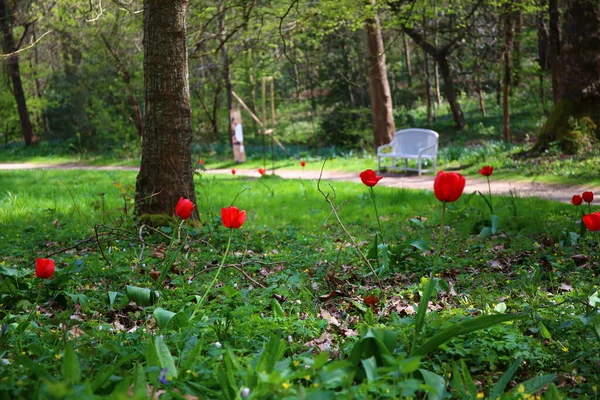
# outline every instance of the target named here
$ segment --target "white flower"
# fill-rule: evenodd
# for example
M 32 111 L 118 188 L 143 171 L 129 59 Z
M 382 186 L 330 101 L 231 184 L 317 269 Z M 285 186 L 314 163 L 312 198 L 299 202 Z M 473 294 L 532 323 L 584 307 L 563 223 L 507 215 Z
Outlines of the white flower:
M 246 398 L 249 397 L 250 393 L 250 389 L 248 387 L 244 387 L 241 392 L 241 396 L 242 398 Z
M 220 348 L 222 347 L 222 344 L 221 343 L 217 341 L 216 343 L 215 341 L 215 347 Z

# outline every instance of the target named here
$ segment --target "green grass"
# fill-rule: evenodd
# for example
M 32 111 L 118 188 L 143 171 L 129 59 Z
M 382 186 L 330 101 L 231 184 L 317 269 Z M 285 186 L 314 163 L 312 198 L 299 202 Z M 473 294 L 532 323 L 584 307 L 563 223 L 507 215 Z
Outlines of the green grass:
M 171 399 L 186 393 L 201 398 L 239 398 L 247 386 L 251 398 L 394 398 L 424 395 L 438 378 L 456 398 L 462 385 L 450 376 L 462 359 L 476 382 L 475 390 L 486 395 L 518 356 L 525 360 L 511 379 L 517 383 L 546 376 L 568 397 L 593 397 L 600 378 L 597 371 L 600 343 L 593 333 L 599 307 L 592 295 L 597 289 L 597 237 L 588 233 L 580 239 L 579 211 L 571 205 L 531 198 L 495 197 L 494 204 L 500 222 L 497 234 L 481 238 L 478 234 L 491 218 L 484 201 L 476 195 L 466 195 L 448 206 L 440 256 L 436 258 L 441 206 L 430 191 L 412 191 L 374 186 L 382 232 L 387 248 L 370 261 L 379 272 L 380 286 L 352 244 L 353 239 L 365 255 L 373 245 L 377 228 L 370 191 L 362 184 L 321 182 L 321 188 L 339 208 L 339 216 L 352 239 L 346 234 L 312 180 L 286 180 L 265 175 L 259 179 L 230 176 L 197 175 L 196 186 L 200 223 L 185 222 L 181 234 L 186 247 L 171 244 L 166 236 L 177 236 L 178 221 L 154 231 L 134 225 L 131 210 L 135 171 L 0 171 L 0 304 L 0 318 L 4 332 L 0 338 L 0 396 L 11 398 L 94 398 L 123 398 L 131 387 L 144 391 L 166 390 Z M 446 343 L 418 361 L 410 356 L 417 306 L 428 288 L 429 272 L 436 266 L 431 307 L 415 344 L 471 317 L 526 312 L 525 318 L 467 334 Z M 221 275 L 200 307 L 197 303 L 209 286 L 224 253 L 229 233 L 220 223 L 220 208 L 229 205 L 239 193 L 235 205 L 247 211 L 248 218 L 242 229 L 232 231 L 232 243 Z M 35 258 L 50 256 L 59 267 L 52 280 L 44 281 L 31 277 Z M 169 271 L 162 287 L 151 277 L 162 271 Z M 518 387 L 509 386 L 505 398 L 521 398 Z M 531 380 L 523 390 L 537 392 Z M 152 305 L 153 289 L 161 294 Z M 372 295 L 376 303 L 365 302 Z

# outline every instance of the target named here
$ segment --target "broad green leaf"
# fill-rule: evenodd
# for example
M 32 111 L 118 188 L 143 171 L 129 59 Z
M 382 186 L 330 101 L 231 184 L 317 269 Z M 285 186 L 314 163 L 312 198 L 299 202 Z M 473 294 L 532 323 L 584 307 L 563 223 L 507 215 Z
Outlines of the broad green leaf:
M 588 298 L 588 302 L 590 306 L 595 307 L 600 306 L 600 298 L 598 295 L 598 291 L 596 291 Z
M 154 310 L 153 315 L 158 324 L 160 329 L 162 330 L 166 330 L 168 325 L 171 320 L 176 314 L 177 313 L 173 312 L 167 310 L 160 307 L 158 307 Z
M 265 373 L 270 373 L 274 370 L 275 365 L 282 357 L 285 351 L 286 346 L 284 341 L 282 341 L 280 337 L 275 334 L 264 346 L 257 364 L 257 370 L 267 372 Z
M 67 342 L 61 370 L 63 378 L 67 383 L 71 385 L 78 384 L 81 379 L 81 371 L 79 361 L 77 355 L 73 349 L 72 342 Z
M 500 397 L 504 392 L 506 386 L 512 378 L 515 373 L 521 364 L 523 359 L 520 357 L 513 362 L 509 368 L 503 375 L 499 381 L 493 386 L 490 396 L 491 399 L 496 399 Z
M 495 311 L 501 314 L 503 314 L 506 312 L 507 308 L 506 304 L 503 302 L 499 302 L 494 308 Z
M 129 299 L 139 305 L 145 307 L 154 305 L 158 297 L 156 292 L 152 289 L 144 288 L 133 286 L 126 286 L 126 294 Z
M 136 363 L 134 369 L 133 394 L 134 400 L 147 400 L 147 383 L 144 369 L 140 363 Z
M 467 391 L 460 372 L 458 366 L 455 362 L 452 368 L 452 387 L 456 392 L 459 398 L 468 398 Z
M 170 352 L 166 344 L 161 336 L 155 336 L 154 340 L 154 344 L 158 358 L 161 367 L 167 369 L 167 376 L 172 376 L 170 377 L 176 378 L 178 374 L 175 365 L 174 361 Z
M 487 315 L 465 320 L 458 323 L 442 331 L 435 335 L 418 348 L 411 353 L 411 356 L 423 356 L 428 354 L 432 351 L 436 349 L 442 344 L 457 336 L 490 327 L 497 324 L 509 321 L 517 320 L 526 318 L 527 314 L 524 313 L 520 314 L 509 314 Z
M 542 400 L 561 400 L 564 398 L 559 392 L 555 384 L 551 383 L 548 388 L 544 393 L 542 398 L 544 399 Z
M 420 300 L 415 321 L 415 328 L 412 346 L 413 349 L 416 344 L 416 341 L 423 326 L 425 317 L 427 311 L 428 303 L 433 293 L 435 285 L 435 280 L 432 274 L 429 279 L 423 295 Z M 416 355 L 415 353 L 411 355 Z
M 282 318 L 284 317 L 284 312 L 282 308 L 280 303 L 274 298 L 273 298 L 271 303 L 272 307 L 273 314 L 275 317 Z
M 468 367 L 462 358 L 460 363 L 461 367 L 461 375 L 465 384 L 466 388 L 469 392 L 469 396 L 472 400 L 477 398 L 477 387 L 475 384 Z
M 495 215 L 492 215 L 491 218 L 491 224 L 492 224 L 491 228 L 491 232 L 492 234 L 496 234 L 499 222 L 499 217 Z
M 441 376 L 432 372 L 423 369 L 419 369 L 420 373 L 421 373 L 426 384 L 433 389 L 434 393 L 430 391 L 428 394 L 428 399 L 435 400 L 441 400 L 446 398 L 447 396 L 445 379 Z
M 185 358 L 181 364 L 180 365 L 180 370 L 188 370 L 192 366 L 194 362 L 197 358 L 201 351 L 203 346 L 203 342 L 199 340 L 197 340 L 197 341 L 191 350 L 187 351 L 187 352 L 182 353 L 185 354 Z
M 113 307 L 117 297 L 119 293 L 118 292 L 110 291 L 107 294 L 108 304 L 109 302 L 109 307 Z
M 553 340 L 552 339 L 552 337 L 550 333 L 546 327 L 541 321 L 539 324 L 540 329 L 540 333 L 543 339 Z
M 377 366 L 377 362 L 374 356 L 369 358 L 361 360 L 361 363 L 363 367 L 368 381 L 373 382 L 377 379 L 377 371 L 376 373 Z
M 550 383 L 556 378 L 556 374 L 545 374 L 528 380 L 518 385 L 514 388 L 512 392 L 521 392 L 520 386 L 523 386 L 524 393 L 529 394 L 534 394 L 541 390 L 545 386 Z

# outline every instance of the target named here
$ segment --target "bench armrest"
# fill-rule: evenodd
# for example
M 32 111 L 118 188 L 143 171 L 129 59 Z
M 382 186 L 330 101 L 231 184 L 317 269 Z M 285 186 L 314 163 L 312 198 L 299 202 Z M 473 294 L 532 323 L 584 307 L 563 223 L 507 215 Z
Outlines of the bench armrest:
M 394 140 L 388 144 L 383 145 L 378 147 L 377 149 L 377 153 L 378 155 L 382 154 L 382 150 L 393 147 Z
M 428 150 L 436 147 L 438 145 L 436 144 L 433 145 L 421 148 L 418 150 L 418 154 L 417 155 L 419 156 L 424 152 Z

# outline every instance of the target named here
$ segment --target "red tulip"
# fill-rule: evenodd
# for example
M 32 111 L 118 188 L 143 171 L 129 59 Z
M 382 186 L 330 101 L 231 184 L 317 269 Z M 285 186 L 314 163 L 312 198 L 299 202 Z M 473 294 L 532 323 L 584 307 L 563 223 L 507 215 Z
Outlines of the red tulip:
M 463 192 L 466 182 L 465 178 L 461 175 L 455 172 L 449 172 L 439 171 L 434 181 L 434 194 L 439 201 L 448 202 L 453 202 L 459 199 Z
M 225 227 L 237 229 L 241 227 L 244 223 L 246 219 L 246 210 L 240 211 L 236 206 L 229 206 L 229 207 L 221 209 L 222 222 Z
M 264 175 L 266 171 L 265 169 L 261 168 L 259 168 L 258 171 L 260 175 Z
M 301 161 L 300 164 L 303 168 L 304 167 L 306 166 L 306 162 L 305 161 Z
M 190 218 L 192 210 L 193 211 L 195 207 L 195 206 L 193 202 L 186 198 L 181 197 L 178 201 L 176 206 L 175 209 L 175 214 L 182 218 L 184 220 Z
M 198 159 L 198 163 L 201 165 L 205 165 L 205 163 L 202 159 Z
M 43 279 L 47 279 L 51 277 L 55 270 L 55 263 L 52 259 L 38 258 L 36 261 L 35 272 L 36 276 Z
M 574 195 L 572 198 L 571 203 L 577 206 L 581 205 L 583 200 L 581 195 Z
M 372 187 L 376 185 L 382 178 L 382 176 L 377 176 L 375 172 L 376 171 L 370 170 L 372 169 L 368 169 L 364 171 L 359 174 L 361 181 L 367 186 Z
M 235 169 L 231 169 L 231 174 L 234 175 L 236 174 L 236 170 Z
M 494 167 L 492 166 L 483 166 L 478 172 L 482 175 L 487 177 L 492 175 Z
M 595 212 L 593 213 L 584 215 L 582 219 L 584 223 L 588 230 L 593 231 L 599 231 L 600 229 L 600 212 Z
M 582 198 L 585 202 L 590 203 L 592 202 L 594 197 L 593 192 L 589 191 L 584 191 L 582 195 Z

